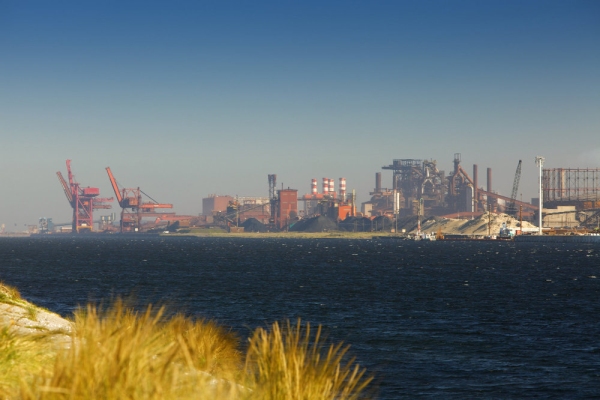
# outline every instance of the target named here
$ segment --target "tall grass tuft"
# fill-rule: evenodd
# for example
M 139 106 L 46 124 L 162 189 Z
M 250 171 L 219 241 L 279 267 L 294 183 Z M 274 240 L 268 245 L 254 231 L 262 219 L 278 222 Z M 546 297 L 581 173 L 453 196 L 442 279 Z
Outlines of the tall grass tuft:
M 293 326 L 289 321 L 282 325 L 276 323 L 268 330 L 260 328 L 255 331 L 249 341 L 245 359 L 238 349 L 239 341 L 235 335 L 211 321 L 189 319 L 181 315 L 167 316 L 164 307 L 149 306 L 140 312 L 128 306 L 121 300 L 117 300 L 106 310 L 90 305 L 75 312 L 70 345 L 66 348 L 57 346 L 50 333 L 20 336 L 11 333 L 8 328 L 0 329 L 0 398 L 31 400 L 78 399 L 205 399 L 276 400 L 349 399 L 368 398 L 366 391 L 371 379 L 347 354 L 348 346 L 325 344 L 320 326 L 315 330 L 308 324 L 302 325 L 300 320 Z
M 18 301 L 22 300 L 20 292 L 15 288 L 0 281 L 0 302 L 13 303 L 14 301 Z
M 0 330 L 0 398 L 5 399 L 9 399 L 18 398 L 19 388 L 20 385 L 28 386 L 34 384 L 34 377 L 47 373 L 51 370 L 56 352 L 56 345 L 51 339 L 51 335 L 42 334 L 38 335 L 19 336 L 9 331 L 8 327 L 5 327 Z
M 257 329 L 250 340 L 245 368 L 253 394 L 252 398 L 277 400 L 316 399 L 352 399 L 365 398 L 365 390 L 373 378 L 365 375 L 365 370 L 360 368 L 353 359 L 347 359 L 348 346 L 341 344 L 326 346 L 323 339 L 321 325 L 314 332 L 308 323 L 304 327 L 299 319 L 294 326 L 289 321 L 282 326 L 275 322 L 269 331 L 261 328 Z
M 234 338 L 211 323 L 196 322 L 179 317 L 167 321 L 164 308 L 156 309 L 149 305 L 144 312 L 138 312 L 126 307 L 122 301 L 117 300 L 113 306 L 102 315 L 96 307 L 90 306 L 75 313 L 75 331 L 71 348 L 58 355 L 52 372 L 44 377 L 40 377 L 35 385 L 22 387 L 21 398 L 38 399 L 147 399 L 230 398 L 236 394 L 237 386 L 229 383 L 231 365 L 237 365 L 241 362 Z M 200 341 L 199 335 L 206 336 Z

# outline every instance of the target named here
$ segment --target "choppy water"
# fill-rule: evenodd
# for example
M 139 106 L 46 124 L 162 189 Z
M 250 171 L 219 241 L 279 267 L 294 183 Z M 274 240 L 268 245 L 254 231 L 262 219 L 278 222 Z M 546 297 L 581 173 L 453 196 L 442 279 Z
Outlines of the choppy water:
M 78 305 L 133 293 L 141 303 L 162 301 L 192 316 L 215 319 L 246 337 L 251 329 L 278 321 L 297 318 L 323 325 L 331 341 L 348 343 L 358 362 L 375 375 L 380 398 L 587 398 L 600 396 L 600 246 L 591 244 L 555 244 L 475 242 L 409 242 L 331 239 L 306 240 L 284 239 L 225 239 L 157 237 L 70 237 L 0 239 L 0 279 L 17 287 L 25 298 L 66 316 Z

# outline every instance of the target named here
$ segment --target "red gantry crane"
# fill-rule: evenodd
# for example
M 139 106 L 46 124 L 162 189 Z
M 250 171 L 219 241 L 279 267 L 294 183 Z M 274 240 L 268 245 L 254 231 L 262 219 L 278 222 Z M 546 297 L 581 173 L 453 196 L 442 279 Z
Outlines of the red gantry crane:
M 109 166 L 105 168 L 107 172 L 118 202 L 122 209 L 121 215 L 120 228 L 120 232 L 139 232 L 141 227 L 141 221 L 143 217 L 155 217 L 157 218 L 164 217 L 167 213 L 156 212 L 157 209 L 172 209 L 174 205 L 165 203 L 158 203 L 139 188 L 124 188 L 120 189 Z M 149 198 L 152 202 L 142 202 L 142 194 Z
M 67 198 L 73 210 L 72 229 L 72 233 L 81 233 L 93 231 L 93 210 L 100 209 L 109 209 L 113 207 L 106 202 L 112 202 L 114 198 L 99 198 L 99 189 L 94 187 L 82 187 L 76 182 L 72 173 L 70 164 L 72 160 L 66 160 L 67 171 L 68 175 L 68 184 L 60 171 L 56 172 Z

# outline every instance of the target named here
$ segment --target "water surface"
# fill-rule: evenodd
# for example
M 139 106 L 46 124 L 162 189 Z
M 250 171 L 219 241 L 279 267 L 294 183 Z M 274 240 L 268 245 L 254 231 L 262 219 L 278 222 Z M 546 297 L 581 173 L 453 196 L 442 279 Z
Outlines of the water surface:
M 17 287 L 25 298 L 68 317 L 80 303 L 106 301 L 115 296 L 134 294 L 140 303 L 166 302 L 172 309 L 194 317 L 215 319 L 246 338 L 252 329 L 279 321 L 300 318 L 313 324 L 322 324 L 331 341 L 348 343 L 358 362 L 375 375 L 381 399 L 416 398 L 586 398 L 600 396 L 600 246 L 592 244 L 555 244 L 476 242 L 420 242 L 332 239 L 275 239 L 88 236 L 70 237 L 8 238 L 0 240 L 0 279 Z

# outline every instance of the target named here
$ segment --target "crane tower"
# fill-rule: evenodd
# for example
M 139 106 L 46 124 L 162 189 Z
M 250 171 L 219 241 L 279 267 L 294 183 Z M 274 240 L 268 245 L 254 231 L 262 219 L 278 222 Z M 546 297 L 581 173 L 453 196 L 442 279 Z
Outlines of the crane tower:
M 66 160 L 68 179 L 68 184 L 59 170 L 57 173 L 58 178 L 62 186 L 66 196 L 73 210 L 72 229 L 72 233 L 81 233 L 93 231 L 93 210 L 100 209 L 109 209 L 113 206 L 105 203 L 113 202 L 113 198 L 99 198 L 99 189 L 95 187 L 82 187 L 75 180 L 70 166 L 71 160 Z
M 118 202 L 122 209 L 120 224 L 120 232 L 140 232 L 141 228 L 141 222 L 143 217 L 163 217 L 165 213 L 156 212 L 157 209 L 169 209 L 173 208 L 173 204 L 159 203 L 155 201 L 138 188 L 124 188 L 120 189 L 110 167 L 105 167 Z M 143 202 L 142 199 L 142 193 L 152 200 L 151 202 Z

